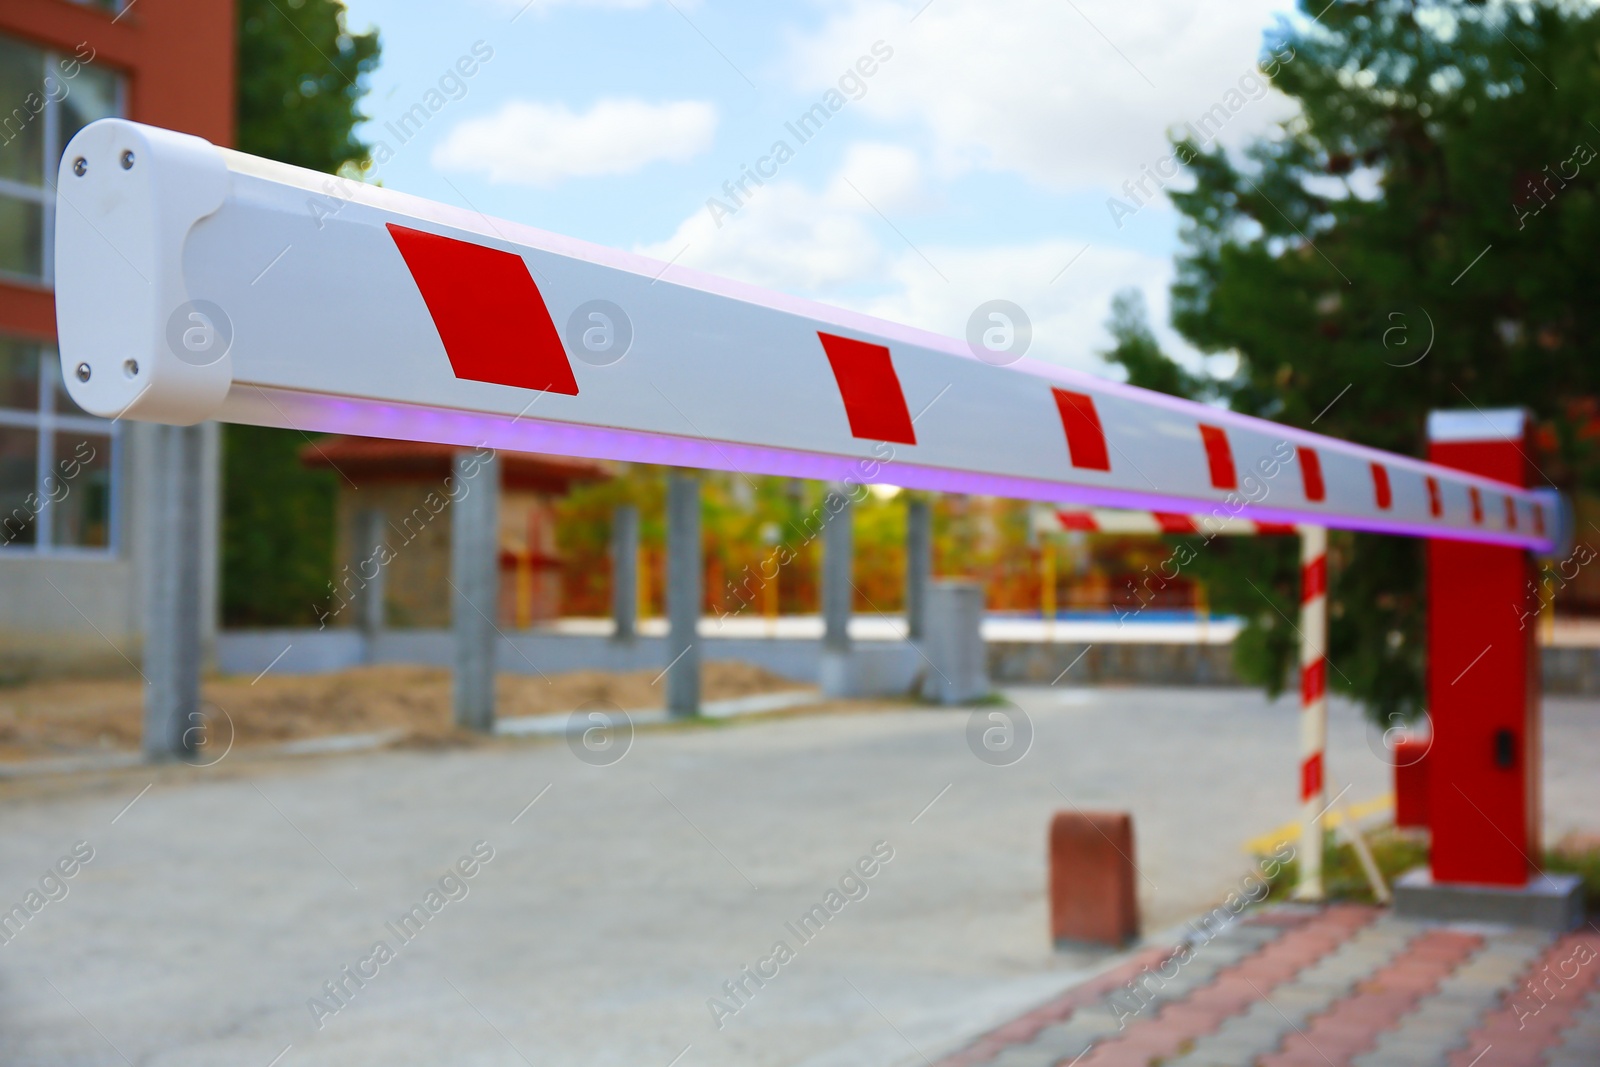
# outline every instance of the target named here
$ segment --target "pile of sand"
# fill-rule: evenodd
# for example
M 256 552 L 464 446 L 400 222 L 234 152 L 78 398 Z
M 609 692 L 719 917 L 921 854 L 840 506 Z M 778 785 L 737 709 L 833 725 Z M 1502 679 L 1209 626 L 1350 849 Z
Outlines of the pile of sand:
M 316 676 L 219 677 L 207 680 L 201 687 L 208 727 L 218 741 L 225 741 L 230 727 L 237 745 L 283 742 L 312 737 L 400 729 L 415 741 L 453 738 L 450 675 L 443 669 L 402 666 L 375 666 Z M 135 750 L 140 745 L 142 682 L 135 680 L 45 680 L 0 688 L 0 760 L 9 761 L 80 754 L 92 750 Z M 616 674 L 588 671 L 544 675 L 501 675 L 497 680 L 497 714 L 502 718 L 571 711 L 592 700 L 603 700 L 629 711 L 662 707 L 665 683 L 657 670 Z M 706 662 L 702 668 L 703 699 L 713 701 L 804 687 L 752 665 L 734 662 Z

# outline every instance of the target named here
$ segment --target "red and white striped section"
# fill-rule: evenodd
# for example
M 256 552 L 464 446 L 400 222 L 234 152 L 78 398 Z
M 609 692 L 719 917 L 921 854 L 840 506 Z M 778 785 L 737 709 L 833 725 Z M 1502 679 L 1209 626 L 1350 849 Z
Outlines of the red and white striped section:
M 1034 513 L 1035 528 L 1043 533 L 1080 532 L 1137 535 L 1261 536 L 1299 534 L 1301 548 L 1299 681 L 1301 698 L 1298 785 L 1302 813 L 1299 858 L 1300 881 L 1294 893 L 1299 899 L 1322 900 L 1322 843 L 1327 792 L 1325 776 L 1327 714 L 1327 528 L 1310 524 L 1292 525 L 1213 516 L 1116 509 L 1075 510 L 1040 507 Z
M 1300 687 L 1301 694 L 1299 791 L 1302 808 L 1302 834 L 1299 852 L 1299 883 L 1294 894 L 1300 899 L 1319 900 L 1324 896 L 1322 873 L 1323 818 L 1326 801 L 1325 761 L 1327 728 L 1327 530 L 1321 526 L 1301 526 Z
M 1038 530 L 1045 533 L 1074 532 L 1139 535 L 1259 536 L 1296 534 L 1296 525 L 1232 517 L 1118 509 L 1082 509 L 1039 508 L 1034 521 Z
M 87 125 L 67 147 L 59 174 L 55 269 L 60 354 L 70 395 L 92 413 L 179 424 L 214 419 L 364 435 L 1031 499 L 1443 537 L 1546 549 L 1552 503 L 1537 492 L 1025 359 L 1000 367 L 977 357 L 965 342 L 593 245 L 455 207 L 219 149 L 198 138 L 112 118 Z

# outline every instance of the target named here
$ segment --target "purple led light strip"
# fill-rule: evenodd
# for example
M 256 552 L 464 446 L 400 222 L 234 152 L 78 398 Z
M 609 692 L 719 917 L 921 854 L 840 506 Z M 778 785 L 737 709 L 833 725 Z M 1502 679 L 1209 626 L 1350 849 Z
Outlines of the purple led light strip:
M 1064 504 L 1123 508 L 1288 523 L 1309 522 L 1330 527 L 1388 534 L 1459 540 L 1541 550 L 1550 548 L 1549 539 L 1500 531 L 1471 530 L 1334 513 L 1312 513 L 1245 503 L 1237 509 L 1217 500 L 1069 484 L 1017 477 L 930 467 L 892 459 L 875 460 L 643 432 L 360 400 L 250 386 L 233 389 L 219 417 L 225 421 L 282 427 L 289 418 L 292 428 L 308 432 L 329 432 L 549 454 L 841 482 L 889 484 L 919 490 L 996 496 Z

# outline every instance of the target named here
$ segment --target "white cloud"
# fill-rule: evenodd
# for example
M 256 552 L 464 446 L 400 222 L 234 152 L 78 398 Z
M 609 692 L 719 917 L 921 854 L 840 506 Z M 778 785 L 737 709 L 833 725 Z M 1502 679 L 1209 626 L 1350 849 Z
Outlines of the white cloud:
M 1273 13 L 1288 8 L 1287 0 L 1170 0 L 1164 3 L 1131 3 L 1121 0 L 936 0 L 910 22 L 923 0 L 845 0 L 817 31 L 796 41 L 791 60 L 796 86 L 806 92 L 830 86 L 844 65 L 879 39 L 895 49 L 858 106 L 877 119 L 921 124 L 931 136 L 937 164 L 947 174 L 973 168 L 1018 172 L 1049 188 L 1116 187 L 1167 153 L 1166 130 L 1198 119 L 1225 99 L 1245 101 L 1230 113 L 1221 140 L 1232 144 L 1290 113 L 1292 105 L 1276 92 L 1251 100 L 1238 92 L 1240 77 L 1251 75 Z
M 565 105 L 523 100 L 508 101 L 495 114 L 465 120 L 454 127 L 432 153 L 432 163 L 439 169 L 483 174 L 490 182 L 550 186 L 568 178 L 629 173 L 655 161 L 682 162 L 706 150 L 712 143 L 718 120 L 716 108 L 706 101 L 681 101 L 656 104 L 634 99 L 601 99 L 585 112 L 574 112 Z
M 1174 265 L 1167 255 L 1119 246 L 1106 217 L 1093 210 L 1063 227 L 1039 220 L 1038 237 L 973 245 L 929 236 L 916 215 L 937 211 L 954 191 L 952 180 L 976 170 L 1015 174 L 1051 191 L 1117 193 L 1170 154 L 1169 132 L 1209 115 L 1223 144 L 1236 147 L 1292 113 L 1293 103 L 1268 89 L 1256 70 L 1264 34 L 1289 0 L 1168 0 L 1142 4 L 1102 0 L 830 0 L 822 24 L 791 39 L 787 70 L 796 91 L 809 98 L 828 89 L 863 54 L 880 58 L 868 91 L 850 106 L 871 123 L 875 140 L 849 145 L 837 171 L 819 184 L 785 172 L 756 190 L 721 225 L 704 209 L 682 222 L 670 238 L 641 250 L 657 257 L 962 338 L 977 306 L 1001 298 L 1023 306 L 1034 327 L 1031 355 L 1095 373 L 1116 375 L 1097 355 L 1110 344 L 1104 328 L 1113 294 L 1129 286 L 1143 292 L 1155 332 L 1166 350 L 1193 367 L 1199 355 L 1167 325 Z
M 769 181 L 739 206 L 731 217 L 715 219 L 705 207 L 684 220 L 668 240 L 639 249 L 644 254 L 697 267 L 712 273 L 794 293 L 813 295 L 840 289 L 883 274 L 890 262 L 878 245 L 865 214 L 871 210 L 838 181 L 818 194 L 793 181 Z M 845 196 L 854 197 L 854 208 Z
M 1096 353 L 1109 345 L 1103 326 L 1113 293 L 1129 286 L 1143 290 L 1155 329 L 1170 353 L 1189 355 L 1189 349 L 1165 326 L 1173 267 L 1169 259 L 1127 250 L 1054 235 L 1023 243 L 969 247 L 930 244 L 912 247 L 873 210 L 891 212 L 921 201 L 920 163 L 909 150 L 860 143 L 847 148 L 843 167 L 818 191 L 788 179 L 766 183 L 719 225 L 704 208 L 681 223 L 670 238 L 638 249 L 643 254 L 777 290 L 804 295 L 958 338 L 966 336 L 967 320 L 979 305 L 995 298 L 1020 304 L 1034 324 L 1030 355 L 1099 374 L 1111 373 Z
M 485 0 L 489 5 L 502 11 L 509 11 L 516 17 L 524 13 L 545 13 L 553 9 L 564 7 L 584 9 L 617 10 L 634 10 L 643 9 L 665 1 L 663 0 Z M 678 0 L 685 7 L 695 7 L 695 0 Z
M 1029 356 L 1100 375 L 1114 375 L 1097 353 L 1111 345 L 1104 329 L 1112 296 L 1120 289 L 1133 287 L 1143 291 L 1153 325 L 1169 354 L 1187 354 L 1188 348 L 1165 325 L 1173 266 L 1171 260 L 1125 249 L 1054 237 L 1023 244 L 964 247 L 925 246 L 898 254 L 890 270 L 893 290 L 862 305 L 860 309 L 888 320 L 909 323 L 950 337 L 965 338 L 969 318 L 981 304 L 999 298 L 1021 306 L 1032 322 L 1033 336 Z
M 875 212 L 910 210 L 925 203 L 921 161 L 911 149 L 875 142 L 855 142 L 846 147 L 841 167 L 821 191 L 813 191 L 795 181 L 775 180 L 715 191 L 720 206 L 733 209 L 730 215 L 704 208 L 683 221 L 671 238 L 640 250 L 664 260 L 676 260 L 716 273 L 795 293 L 820 294 L 884 276 L 891 259 L 878 244 L 872 230 L 882 224 Z
M 922 162 L 913 150 L 902 146 L 873 142 L 858 142 L 849 146 L 835 181 L 836 185 L 850 190 L 859 199 L 864 197 L 872 205 L 885 212 L 920 209 L 927 206 L 928 198 L 922 187 Z

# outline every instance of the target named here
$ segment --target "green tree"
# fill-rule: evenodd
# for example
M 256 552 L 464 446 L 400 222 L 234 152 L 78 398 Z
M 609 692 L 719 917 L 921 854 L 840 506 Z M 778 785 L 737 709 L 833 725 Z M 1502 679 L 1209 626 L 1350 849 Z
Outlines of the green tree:
M 356 136 L 353 128 L 366 117 L 358 111 L 368 75 L 379 65 L 380 47 L 377 31 L 354 35 L 347 30 L 344 5 L 340 0 L 239 0 L 237 55 L 239 76 L 237 106 L 239 150 L 329 174 L 353 166 L 358 172 L 368 162 L 370 147 Z
M 1185 369 L 1162 350 L 1149 324 L 1147 311 L 1141 290 L 1128 288 L 1114 294 L 1106 327 L 1114 342 L 1113 347 L 1101 353 L 1102 359 L 1125 370 L 1128 383 L 1139 387 L 1186 398 L 1199 399 L 1210 391 L 1210 383 Z
M 1184 219 L 1173 323 L 1201 351 L 1237 353 L 1240 372 L 1222 391 L 1234 409 L 1395 451 L 1421 455 L 1427 410 L 1530 406 L 1564 456 L 1546 469 L 1572 486 L 1594 483 L 1593 435 L 1569 431 L 1598 385 L 1595 285 L 1600 131 L 1590 120 L 1600 114 L 1600 16 L 1587 6 L 1548 0 L 1524 4 L 1434 0 L 1301 1 L 1298 16 L 1281 24 L 1267 44 L 1281 58 L 1272 83 L 1298 105 L 1298 114 L 1237 154 L 1187 139 L 1178 145 L 1193 187 L 1172 196 Z M 1424 665 L 1421 542 L 1373 535 L 1338 535 L 1332 545 L 1330 679 L 1380 718 L 1421 709 Z M 1293 560 L 1282 559 L 1219 590 L 1217 599 L 1246 613 L 1251 625 L 1241 648 L 1253 651 L 1258 680 L 1281 681 L 1289 671 L 1293 642 L 1263 640 L 1292 616 Z
M 240 0 L 237 47 L 237 146 L 241 151 L 316 170 L 358 175 L 368 161 L 368 147 L 354 135 L 367 76 L 377 66 L 380 48 L 376 31 L 355 35 L 346 30 L 344 5 L 334 0 Z M 223 431 L 222 613 L 228 625 L 276 625 L 312 623 L 334 569 L 334 503 L 338 477 L 331 472 L 304 470 L 297 455 L 308 438 L 292 431 L 229 424 Z

